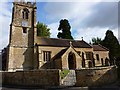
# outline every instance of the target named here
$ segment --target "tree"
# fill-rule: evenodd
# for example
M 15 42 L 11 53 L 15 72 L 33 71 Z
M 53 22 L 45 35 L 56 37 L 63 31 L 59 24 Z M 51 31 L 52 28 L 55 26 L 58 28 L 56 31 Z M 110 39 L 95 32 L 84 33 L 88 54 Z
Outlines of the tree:
M 90 44 L 96 45 L 100 44 L 102 40 L 100 40 L 102 39 L 98 37 L 96 38 L 92 38 L 92 43 Z
M 65 19 L 63 20 L 64 19 L 60 20 L 60 24 L 58 30 L 60 31 L 61 30 L 63 32 L 59 32 L 57 36 L 58 38 L 69 39 L 73 39 L 72 35 L 71 37 L 71 32 L 70 31 L 71 27 L 68 21 L 68 20 Z
M 119 47 L 116 60 L 116 64 L 118 67 L 120 71 L 120 44 Z M 120 74 L 120 73 L 119 72 L 119 74 Z
M 46 27 L 48 26 L 42 23 L 39 23 L 38 21 L 37 26 L 37 36 L 44 37 L 50 37 L 50 33 L 51 35 L 50 30 L 48 27 Z
M 104 39 L 101 43 L 102 45 L 109 49 L 109 50 L 110 64 L 113 65 L 114 64 L 114 60 L 118 58 L 119 56 L 119 43 L 117 39 L 114 35 L 112 31 L 111 30 L 107 30 L 106 35 Z

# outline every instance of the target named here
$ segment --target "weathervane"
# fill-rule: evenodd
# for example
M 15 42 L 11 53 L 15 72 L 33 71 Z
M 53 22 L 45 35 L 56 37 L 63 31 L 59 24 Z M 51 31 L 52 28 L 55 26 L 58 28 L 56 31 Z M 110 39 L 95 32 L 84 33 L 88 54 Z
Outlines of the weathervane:
M 82 39 L 83 42 L 83 37 L 81 37 Z

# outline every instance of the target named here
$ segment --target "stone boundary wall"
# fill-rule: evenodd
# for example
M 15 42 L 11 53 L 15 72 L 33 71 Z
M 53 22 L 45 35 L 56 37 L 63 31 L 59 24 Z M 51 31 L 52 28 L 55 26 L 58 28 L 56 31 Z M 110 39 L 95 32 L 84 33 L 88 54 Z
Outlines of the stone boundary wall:
M 9 72 L 2 72 L 2 84 L 5 85 L 14 85 L 18 86 L 16 85 L 23 86 L 47 86 L 45 87 L 50 86 L 59 86 L 59 70 L 52 70 L 46 69 L 48 70 L 42 70 L 28 71 L 23 71 Z
M 60 74 L 61 70 L 57 69 L 45 69 L 41 70 L 27 71 L 6 72 L 0 72 L 1 75 L 2 73 L 2 82 L 0 82 L 4 85 L 21 86 L 40 86 L 44 87 L 55 86 L 60 86 L 61 78 Z M 97 68 L 83 69 L 75 70 L 76 81 L 75 85 L 78 86 L 82 87 L 85 86 L 101 86 L 109 84 L 115 82 L 117 79 L 117 67 L 115 66 L 111 66 L 107 67 L 101 67 Z M 71 80 L 70 78 L 68 81 Z
M 84 69 L 76 70 L 76 86 L 101 86 L 109 84 L 115 82 L 117 79 L 117 67 L 115 66 L 111 66 L 107 67 L 101 67 L 88 69 Z

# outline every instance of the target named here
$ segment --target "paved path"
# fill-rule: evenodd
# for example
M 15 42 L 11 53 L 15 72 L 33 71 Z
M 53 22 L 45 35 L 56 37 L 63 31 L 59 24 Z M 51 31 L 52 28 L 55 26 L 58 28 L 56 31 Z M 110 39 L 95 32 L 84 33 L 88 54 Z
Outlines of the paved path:
M 68 70 L 70 71 L 67 76 L 63 79 L 62 80 L 62 86 L 74 86 L 76 82 L 76 79 L 75 70 Z
M 76 87 L 68 86 L 70 87 L 62 86 L 56 87 L 52 87 L 44 89 L 43 89 L 39 87 L 31 87 L 33 88 L 27 87 L 29 88 L 24 87 L 20 87 L 14 86 L 14 88 L 12 87 L 11 89 L 11 86 L 1 87 L 0 86 L 0 90 L 120 90 L 120 81 L 117 82 L 110 85 L 103 86 L 99 87 Z

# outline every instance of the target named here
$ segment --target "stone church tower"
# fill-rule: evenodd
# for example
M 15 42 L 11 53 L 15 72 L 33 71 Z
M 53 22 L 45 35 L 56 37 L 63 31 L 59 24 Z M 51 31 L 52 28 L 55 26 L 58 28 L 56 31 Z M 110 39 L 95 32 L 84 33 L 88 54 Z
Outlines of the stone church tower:
M 8 59 L 8 68 L 9 72 L 11 70 L 30 70 L 34 68 L 34 48 L 35 44 L 36 30 L 36 2 L 33 3 L 29 2 L 25 2 L 22 0 L 20 1 L 22 2 L 14 2 L 13 4 L 12 21 L 10 27 L 10 38 L 9 42 Z

